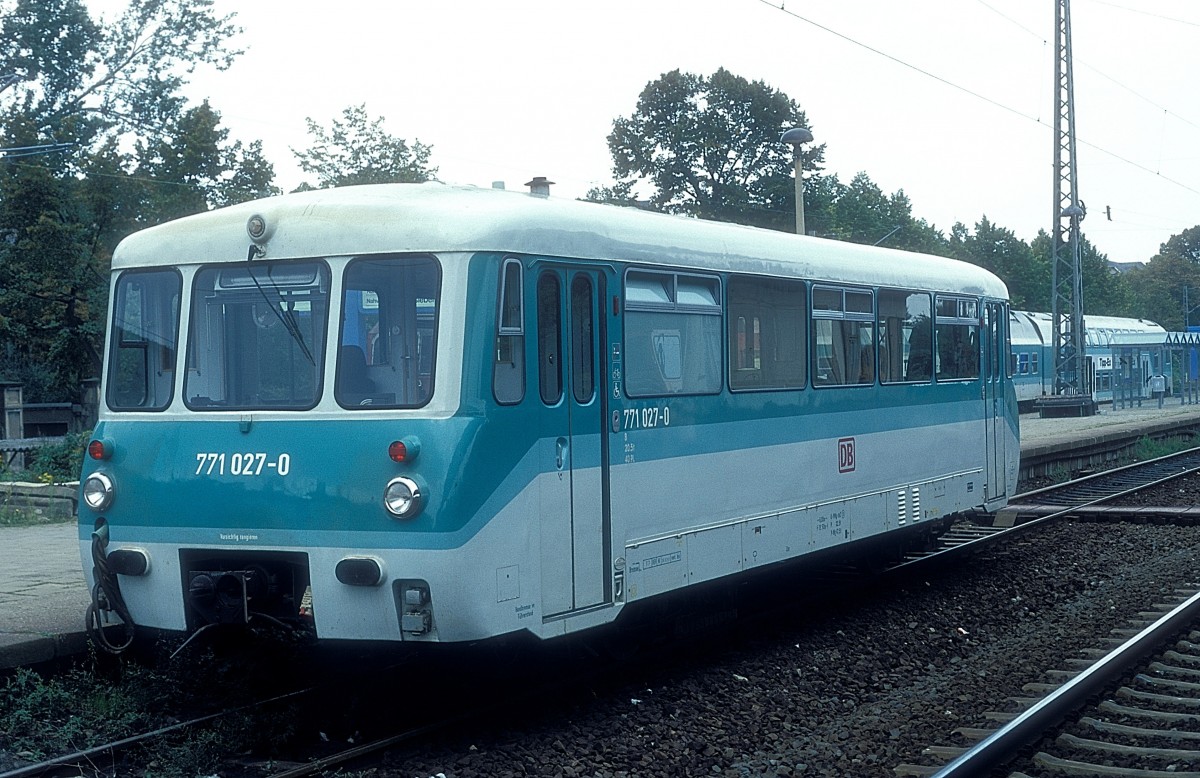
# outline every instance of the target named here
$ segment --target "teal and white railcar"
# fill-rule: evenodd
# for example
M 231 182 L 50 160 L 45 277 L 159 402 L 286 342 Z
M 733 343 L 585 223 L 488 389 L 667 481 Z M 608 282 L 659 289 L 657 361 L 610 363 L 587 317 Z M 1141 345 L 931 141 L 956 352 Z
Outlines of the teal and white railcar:
M 631 604 L 841 546 L 928 534 L 967 508 L 997 509 L 1015 488 L 1019 450 L 1015 394 L 1007 372 L 1007 292 L 1001 281 L 980 268 L 947 259 L 512 192 L 428 184 L 354 187 L 286 195 L 182 219 L 132 235 L 115 252 L 102 412 L 82 475 L 79 540 L 88 574 L 115 582 L 98 606 L 112 608 L 116 591 L 131 622 L 189 633 L 212 623 L 307 618 L 321 639 L 441 642 L 473 640 L 525 630 L 546 639 L 609 623 Z

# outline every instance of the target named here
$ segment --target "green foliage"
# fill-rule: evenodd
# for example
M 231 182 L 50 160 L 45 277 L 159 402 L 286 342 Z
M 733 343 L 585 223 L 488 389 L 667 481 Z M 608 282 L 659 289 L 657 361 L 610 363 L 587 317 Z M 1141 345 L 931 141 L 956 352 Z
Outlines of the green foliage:
M 20 668 L 8 680 L 0 691 L 0 739 L 11 753 L 27 752 L 38 760 L 103 744 L 124 737 L 136 730 L 143 721 L 142 710 L 154 710 L 153 695 L 129 694 L 83 671 L 72 671 L 59 678 L 45 679 L 28 669 Z
M 48 395 L 27 394 L 33 400 L 54 401 L 73 399 L 72 389 L 83 379 L 97 373 L 103 307 L 94 311 L 95 287 L 106 283 L 101 264 L 93 251 L 86 207 L 72 196 L 79 184 L 43 165 L 9 166 L 0 167 L 0 234 L 10 235 L 10 241 L 0 242 L 0 343 L 5 344 L 5 361 L 27 365 L 40 363 L 50 374 L 45 377 Z
M 389 134 L 383 127 L 384 117 L 370 119 L 364 104 L 344 109 L 341 120 L 333 119 L 328 130 L 309 117 L 306 121 L 313 145 L 307 150 L 292 150 L 302 170 L 317 177 L 317 188 L 364 184 L 424 182 L 435 178 L 438 169 L 429 165 L 432 148 L 415 139 L 411 145 L 405 140 Z M 306 183 L 301 189 L 315 188 Z
M 656 210 L 786 230 L 794 221 L 794 188 L 792 151 L 779 142 L 780 133 L 789 127 L 808 127 L 807 117 L 794 101 L 761 81 L 750 82 L 721 68 L 711 78 L 674 70 L 649 83 L 642 92 L 633 115 L 615 120 L 608 142 L 614 160 L 613 173 L 623 187 L 642 181 L 649 182 L 655 190 L 649 201 Z M 823 160 L 823 144 L 804 149 L 804 170 L 817 172 Z
M 148 137 L 179 113 L 184 102 L 180 94 L 186 74 L 202 63 L 224 70 L 239 52 L 227 48 L 227 41 L 241 31 L 231 23 L 232 16 L 215 16 L 212 0 L 133 0 L 110 21 L 98 22 L 91 18 L 82 0 L 0 0 L 0 73 L 19 75 L 25 80 L 11 90 L 16 94 L 14 109 L 60 139 L 90 147 L 99 134 Z
M 138 145 L 137 154 L 139 161 L 135 174 L 142 183 L 144 212 L 151 214 L 156 221 L 164 221 L 239 202 L 281 193 L 272 183 L 274 167 L 262 157 L 261 142 L 256 142 L 246 149 L 240 142 L 228 143 L 228 130 L 220 126 L 220 114 L 206 102 L 179 115 L 160 138 Z
M 984 268 L 996 274 L 1007 284 L 1013 307 L 1026 310 L 1050 311 L 1051 280 L 1048 257 L 1034 252 L 1030 245 L 1016 237 L 1012 231 L 994 224 L 985 216 L 976 224 L 973 232 L 960 223 L 952 228 L 949 243 L 953 256 Z
M 779 142 L 780 133 L 793 126 L 812 126 L 795 101 L 761 81 L 751 82 L 721 69 L 710 78 L 674 70 L 647 84 L 631 115 L 616 119 L 608 139 L 616 184 L 589 191 L 587 200 L 643 207 L 788 231 L 794 229 L 795 199 L 791 150 Z M 928 222 L 913 216 L 911 203 L 902 189 L 888 195 L 862 171 L 847 184 L 820 172 L 825 147 L 810 144 L 804 150 L 806 230 L 817 236 L 959 258 L 991 270 L 1007 284 L 1015 308 L 1050 311 L 1053 297 L 1050 235 L 1044 231 L 1028 243 L 984 216 L 972 227 L 956 223 L 948 237 Z M 1105 257 L 1084 236 L 1081 244 L 1084 308 L 1087 313 L 1152 318 L 1175 330 L 1183 285 L 1193 288 L 1200 304 L 1200 231 L 1199 227 L 1169 241 L 1148 270 L 1130 272 L 1128 280 L 1111 270 Z M 647 200 L 640 200 L 633 190 L 645 184 L 652 189 Z
M 1200 323 L 1200 315 L 1194 310 L 1200 303 L 1200 224 L 1173 236 L 1161 246 L 1159 251 L 1148 264 L 1129 270 L 1125 275 L 1131 314 L 1150 319 L 1173 331 L 1184 329 L 1185 323 L 1194 324 Z M 1193 309 L 1185 319 L 1185 296 L 1187 300 L 1186 307 Z
M 626 206 L 639 206 L 640 204 L 633 192 L 633 182 L 627 181 L 625 182 L 618 182 L 609 187 L 594 187 L 589 190 L 583 199 L 590 202 L 603 203 Z
M 224 69 L 237 53 L 226 42 L 239 31 L 228 16 L 215 15 L 212 0 L 133 0 L 106 21 L 92 19 L 83 0 L 0 0 L 0 74 L 13 74 L 22 80 L 0 92 L 0 146 L 71 143 L 71 152 L 16 158 L 0 167 L 0 371 L 26 383 L 25 399 L 34 402 L 77 401 L 81 379 L 99 375 L 110 256 L 118 241 L 137 227 L 270 192 L 271 169 L 257 145 L 228 144 L 217 113 L 206 104 L 187 111 L 181 91 L 188 73 L 201 64 Z
M 1132 461 L 1139 462 L 1160 458 L 1191 449 L 1196 445 L 1194 439 L 1176 437 L 1160 439 L 1153 439 L 1147 436 L 1142 436 L 1136 443 L 1132 452 Z
M 90 439 L 90 431 L 69 434 L 60 442 L 39 447 L 27 461 L 27 469 L 38 476 L 49 475 L 55 483 L 75 480 L 79 478 L 86 449 Z
M 0 689 L 0 741 L 6 751 L 34 761 L 94 747 L 174 723 L 175 707 L 193 698 L 198 681 L 216 689 L 214 673 L 177 666 L 165 674 L 134 664 L 125 664 L 115 681 L 79 668 L 47 678 L 20 667 Z M 145 774 L 163 778 L 190 778 L 213 773 L 227 755 L 246 750 L 257 744 L 279 743 L 294 732 L 294 724 L 278 716 L 266 721 L 253 719 L 247 713 L 223 717 L 207 726 L 184 729 L 143 745 L 137 761 L 147 765 Z M 172 707 L 165 710 L 164 700 Z M 179 676 L 190 672 L 191 678 Z

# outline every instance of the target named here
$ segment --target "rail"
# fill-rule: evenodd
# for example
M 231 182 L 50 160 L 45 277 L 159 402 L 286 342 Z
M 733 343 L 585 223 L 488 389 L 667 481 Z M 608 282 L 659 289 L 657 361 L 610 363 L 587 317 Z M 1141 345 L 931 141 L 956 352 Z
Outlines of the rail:
M 1200 618 L 1200 594 L 1196 594 L 1034 705 L 935 773 L 935 778 L 968 778 L 988 775 L 1011 760 L 1012 756 L 1060 724 L 1069 716 L 1103 693 L 1126 673 Z

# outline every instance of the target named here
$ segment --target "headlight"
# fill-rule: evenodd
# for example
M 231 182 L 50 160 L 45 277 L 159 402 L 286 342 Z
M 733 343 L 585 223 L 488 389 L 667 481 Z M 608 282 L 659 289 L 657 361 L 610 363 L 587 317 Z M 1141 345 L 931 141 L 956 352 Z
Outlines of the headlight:
M 111 505 L 114 497 L 114 487 L 110 478 L 102 473 L 94 473 L 84 481 L 82 492 L 83 499 L 89 508 L 97 512 L 105 510 Z
M 424 499 L 424 495 L 420 487 L 413 479 L 401 476 L 391 480 L 385 488 L 384 501 L 385 506 L 390 513 L 399 518 L 410 518 L 414 516 L 420 511 Z

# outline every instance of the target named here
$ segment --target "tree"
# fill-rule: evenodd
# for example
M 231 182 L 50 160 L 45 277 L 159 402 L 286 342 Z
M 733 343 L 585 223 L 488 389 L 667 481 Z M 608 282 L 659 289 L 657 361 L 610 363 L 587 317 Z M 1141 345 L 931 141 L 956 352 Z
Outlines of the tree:
M 654 189 L 649 202 L 657 210 L 780 229 L 793 229 L 795 198 L 791 148 L 780 142 L 780 133 L 788 128 L 810 126 L 804 112 L 788 96 L 760 81 L 751 82 L 720 68 L 711 78 L 674 70 L 645 86 L 632 116 L 616 119 L 607 141 L 614 161 L 613 174 L 621 187 L 647 181 Z M 823 163 L 824 145 L 807 147 L 803 153 L 803 168 L 813 176 Z
M 1106 255 L 1098 251 L 1086 236 L 1080 235 L 1080 244 L 1083 303 L 1084 314 L 1103 315 L 1122 315 L 1128 313 L 1128 305 L 1125 280 L 1110 265 Z M 1049 274 L 1053 262 L 1051 236 L 1041 229 L 1031 245 L 1036 261 L 1044 264 Z M 1047 293 L 1045 300 L 1049 306 L 1052 299 L 1051 276 L 1047 275 L 1046 285 Z M 1063 247 L 1068 252 L 1069 247 Z
M 1128 270 L 1124 279 L 1128 292 L 1128 315 L 1151 319 L 1171 331 L 1183 330 L 1186 324 L 1200 323 L 1200 317 L 1189 310 L 1185 316 L 1185 305 L 1190 308 L 1200 304 L 1200 224 L 1173 236 L 1160 246 L 1160 250 L 1146 265 Z
M 859 172 L 848 185 L 843 185 L 835 175 L 815 176 L 807 180 L 805 198 L 806 221 L 809 233 L 821 237 L 912 251 L 944 255 L 948 253 L 946 241 L 941 232 L 923 220 L 914 219 L 911 214 L 911 203 L 902 190 L 890 195 L 884 194 L 865 172 Z
M 864 172 L 860 172 L 852 180 L 850 185 L 836 188 L 830 208 L 830 237 L 868 245 L 879 245 L 913 251 L 946 254 L 945 238 L 924 220 L 915 220 L 911 213 L 911 202 L 901 189 L 889 196 Z
M 14 111 L 46 128 L 53 139 L 88 146 L 100 132 L 143 138 L 152 136 L 180 112 L 184 102 L 180 93 L 187 73 L 204 63 L 224 70 L 240 52 L 227 47 L 227 41 L 241 30 L 232 24 L 232 15 L 220 17 L 212 13 L 213 0 L 133 0 L 115 20 L 101 25 L 91 19 L 82 0 L 0 0 L 0 74 L 13 74 L 22 80 L 11 89 Z
M 240 142 L 228 143 L 228 130 L 220 127 L 220 115 L 205 101 L 174 119 L 165 133 L 155 141 L 138 144 L 137 155 L 140 161 L 135 173 L 146 189 L 145 211 L 152 214 L 157 221 L 164 221 L 247 200 L 279 193 L 279 188 L 272 186 L 273 166 L 263 158 L 260 141 L 253 143 L 247 151 Z
M 72 390 L 99 365 L 100 322 L 89 305 L 97 299 L 90 293 L 97 285 L 91 240 L 68 184 L 45 166 L 31 165 L 0 179 L 0 231 L 6 238 L 0 257 L 0 342 L 6 343 L 6 372 L 27 383 L 30 397 L 42 401 L 72 400 Z
M 364 105 L 346 107 L 341 120 L 333 119 L 328 131 L 311 118 L 305 119 L 313 144 L 306 150 L 291 149 L 303 171 L 317 176 L 317 188 L 363 184 L 423 182 L 436 178 L 437 168 L 428 166 L 432 148 L 414 139 L 411 147 L 406 140 L 389 134 L 384 128 L 384 116 L 371 120 Z M 315 188 L 306 182 L 300 189 Z
M 20 79 L 0 93 L 0 146 L 9 147 L 54 143 L 71 144 L 69 153 L 2 159 L 0 166 L 0 370 L 27 383 L 26 397 L 33 401 L 78 400 L 79 380 L 99 371 L 109 259 L 118 241 L 141 223 L 158 220 L 143 183 L 130 177 L 139 164 L 126 149 L 150 150 L 191 121 L 203 126 L 200 114 L 185 113 L 181 89 L 189 72 L 202 63 L 224 69 L 237 53 L 226 42 L 239 31 L 227 16 L 214 15 L 211 0 L 133 0 L 109 22 L 92 20 L 82 0 L 0 0 L 0 73 Z M 237 175 L 219 174 L 229 187 L 194 197 L 187 208 L 203 208 L 235 195 Z M 174 155 L 152 155 L 139 161 L 160 166 L 159 175 L 175 175 L 184 169 L 179 160 L 194 152 L 189 146 Z M 244 152 L 241 160 L 259 181 L 265 169 L 252 153 Z M 173 214 L 185 209 L 177 202 L 167 209 Z M 179 181 L 174 185 L 185 190 L 195 182 Z
M 644 204 L 638 201 L 633 191 L 633 182 L 618 182 L 611 186 L 601 187 L 592 187 L 582 199 L 589 202 L 603 203 L 626 206 L 640 206 Z
M 1159 252 L 1155 258 L 1170 256 L 1174 256 L 1200 267 L 1200 224 L 1170 237 L 1165 243 L 1161 244 Z
M 226 162 L 227 168 L 223 178 L 218 182 L 212 195 L 212 205 L 217 208 L 283 193 L 281 189 L 273 184 L 274 178 L 274 167 L 266 158 L 261 141 L 256 140 L 244 147 L 237 141 L 228 151 Z
M 953 256 L 984 268 L 994 273 L 1006 283 L 1013 308 L 1037 311 L 1049 311 L 1051 288 L 1050 268 L 1045 256 L 1036 254 L 1031 247 L 1012 232 L 993 223 L 985 215 L 975 225 L 973 234 L 963 223 L 955 224 L 951 231 L 949 246 Z

